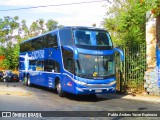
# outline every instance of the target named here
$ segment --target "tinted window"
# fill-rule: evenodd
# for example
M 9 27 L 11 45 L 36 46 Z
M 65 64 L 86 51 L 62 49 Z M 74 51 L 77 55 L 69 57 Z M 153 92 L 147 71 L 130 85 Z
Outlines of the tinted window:
M 65 50 L 63 50 L 63 60 L 64 68 L 69 71 L 69 72 L 74 73 L 75 69 L 75 63 L 73 57 L 73 52 Z
M 46 35 L 44 36 L 43 37 L 43 44 L 44 48 L 47 48 L 48 46 L 48 36 Z
M 38 37 L 40 38 L 36 38 L 34 41 L 34 45 L 32 42 L 32 48 L 33 46 L 34 50 L 38 50 L 46 47 L 43 45 L 43 37 Z
M 97 46 L 112 46 L 112 42 L 110 38 L 109 33 L 107 31 L 91 30 L 85 29 L 87 30 L 75 30 L 73 31 L 74 35 L 74 40 L 76 45 L 82 45 Z
M 60 67 L 59 63 L 53 60 L 45 60 L 44 65 L 44 71 L 52 72 L 56 72 L 59 73 L 60 71 Z
M 46 37 L 48 37 L 48 47 L 53 48 L 58 48 L 57 37 L 57 35 L 52 34 L 54 35 L 50 34 Z
M 42 61 L 37 61 L 36 70 L 37 71 L 43 71 L 44 69 L 44 62 Z
M 71 30 L 66 28 L 67 29 L 64 29 L 60 30 L 59 35 L 60 33 L 60 37 L 61 45 L 71 45 L 72 43 L 72 37 Z
M 34 71 L 36 70 L 36 61 L 35 60 L 31 60 L 30 63 L 30 69 Z
M 34 50 L 34 48 L 32 46 L 31 42 L 27 42 L 20 45 L 20 52 L 24 52 Z
M 58 48 L 57 35 L 55 34 L 47 34 L 47 35 L 36 38 L 21 44 L 20 45 L 20 52 L 24 52 L 38 50 L 45 48 L 49 48 L 48 47 L 52 48 L 56 48 L 56 49 Z

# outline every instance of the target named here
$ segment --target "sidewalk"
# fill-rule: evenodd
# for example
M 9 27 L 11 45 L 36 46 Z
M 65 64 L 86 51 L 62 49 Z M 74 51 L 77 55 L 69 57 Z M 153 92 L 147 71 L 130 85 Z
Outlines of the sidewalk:
M 21 84 L 23 83 L 10 83 L 0 82 L 0 95 L 11 95 L 26 96 L 31 96 L 31 92 L 30 92 L 25 89 L 24 90 Z
M 155 102 L 160 103 L 160 96 L 156 96 L 144 95 L 133 95 L 135 96 L 131 95 L 129 95 L 114 93 L 116 94 L 108 94 L 108 96 L 114 99 L 114 98 L 127 99 L 136 100 L 150 102 Z

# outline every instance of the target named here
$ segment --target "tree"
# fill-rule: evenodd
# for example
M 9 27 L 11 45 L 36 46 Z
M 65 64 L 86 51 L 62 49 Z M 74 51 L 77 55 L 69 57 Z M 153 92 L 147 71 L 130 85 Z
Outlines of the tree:
M 54 20 L 51 19 L 47 21 L 46 26 L 48 31 L 50 31 L 56 29 L 58 25 L 58 22 Z
M 32 23 L 29 30 L 30 31 L 29 34 L 30 37 L 36 36 L 40 34 L 41 34 L 40 25 L 39 27 L 38 21 L 37 19 L 37 21 Z
M 125 47 L 131 47 L 135 45 L 145 43 L 145 35 L 146 17 L 146 12 L 151 9 L 150 5 L 153 4 L 153 3 L 147 0 L 146 1 L 142 0 L 108 0 L 112 3 L 112 7 L 110 7 L 108 12 L 106 13 L 107 17 L 104 20 L 103 26 L 107 29 L 108 29 L 111 34 L 113 40 L 116 45 L 119 46 L 119 45 Z
M 58 25 L 58 22 L 52 19 L 48 20 L 46 24 L 47 30 L 48 31 L 54 30 L 54 29 L 63 27 L 63 25 Z
M 16 34 L 14 33 L 16 33 L 18 28 L 19 28 L 19 23 L 17 22 L 19 18 L 17 17 L 19 16 L 12 17 L 14 18 L 7 16 L 5 17 L 3 18 L 5 19 L 1 19 L 0 26 L 0 43 L 1 41 L 0 50 L 1 50 L 0 53 L 1 56 L 5 56 L 5 58 L 2 65 L 3 65 L 4 68 L 9 69 L 7 68 L 15 69 L 16 65 L 17 67 L 17 62 L 15 65 L 15 61 L 18 61 L 18 58 L 15 56 L 18 56 L 19 52 L 14 52 L 13 49 L 19 49 L 17 48 L 18 47 L 14 48 L 15 44 L 17 44 Z
M 19 30 L 19 33 L 24 35 L 21 36 L 21 37 L 27 39 L 29 36 L 29 29 L 26 24 L 26 20 L 22 20 L 21 23 Z

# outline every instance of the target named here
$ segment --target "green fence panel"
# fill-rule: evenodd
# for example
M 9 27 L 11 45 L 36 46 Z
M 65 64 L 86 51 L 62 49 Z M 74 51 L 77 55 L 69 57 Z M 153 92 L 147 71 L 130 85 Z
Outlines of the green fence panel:
M 143 45 L 139 45 L 131 47 L 127 49 L 124 49 L 125 56 L 125 60 L 124 63 L 120 63 L 118 60 L 118 54 L 116 58 L 117 66 L 117 91 L 124 92 L 140 92 L 144 91 L 144 76 L 146 69 L 146 44 L 141 44 Z

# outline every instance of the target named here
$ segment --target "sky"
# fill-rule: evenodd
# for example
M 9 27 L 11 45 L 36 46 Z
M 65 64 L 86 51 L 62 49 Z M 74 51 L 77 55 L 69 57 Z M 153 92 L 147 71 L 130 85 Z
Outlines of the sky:
M 4 18 L 4 16 L 9 16 L 13 17 L 15 16 L 19 16 L 20 22 L 23 18 L 24 19 L 26 20 L 28 25 L 30 25 L 32 22 L 42 18 L 46 21 L 50 19 L 52 19 L 58 21 L 59 25 L 70 26 L 91 26 L 95 23 L 97 27 L 102 27 L 101 24 L 104 18 L 105 18 L 105 14 L 107 10 L 107 7 L 104 7 L 104 5 L 106 6 L 110 4 L 107 1 L 103 0 L 0 0 L 0 10 L 14 9 L 28 7 L 38 6 L 55 5 L 65 4 L 74 3 L 86 2 L 93 1 L 101 1 L 99 2 L 95 2 L 84 4 L 65 5 L 57 6 L 47 7 L 32 9 L 19 10 L 11 11 L 0 11 L 0 18 Z

